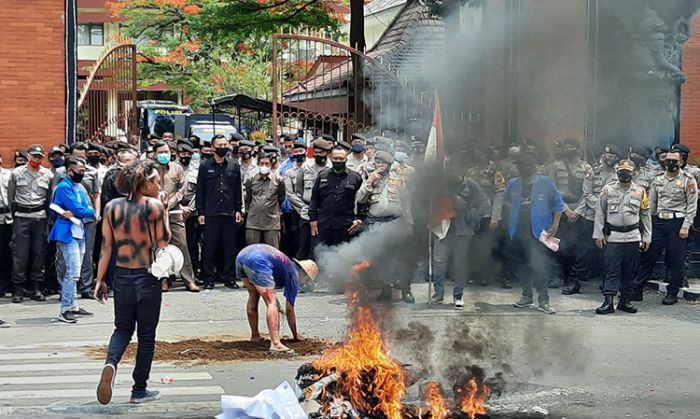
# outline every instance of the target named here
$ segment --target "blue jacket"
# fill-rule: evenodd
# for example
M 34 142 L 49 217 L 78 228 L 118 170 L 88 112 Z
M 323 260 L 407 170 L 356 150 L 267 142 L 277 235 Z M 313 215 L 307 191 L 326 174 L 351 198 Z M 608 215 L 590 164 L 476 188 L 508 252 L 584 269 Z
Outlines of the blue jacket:
M 544 176 L 536 176 L 532 189 L 531 210 L 531 219 L 532 233 L 535 238 L 539 238 L 541 231 L 546 230 L 550 227 L 553 221 L 553 213 L 563 211 L 565 205 L 560 193 L 551 178 Z M 511 239 L 515 237 L 520 212 L 522 189 L 522 184 L 520 176 L 510 180 L 507 186 L 504 199 L 510 204 L 510 210 L 508 232 Z
M 283 177 L 285 176 L 286 172 L 296 164 L 296 161 L 290 157 L 286 157 L 288 158 L 281 164 L 279 172 L 280 176 Z M 291 204 L 286 197 L 282 204 L 282 211 L 286 213 L 291 213 L 293 210 Z
M 92 218 L 96 216 L 95 210 L 91 207 L 83 189 L 81 185 L 75 183 L 67 176 L 57 185 L 54 191 L 52 203 L 58 205 L 63 209 L 71 212 L 77 219 Z M 58 217 L 55 222 L 49 236 L 49 241 L 57 241 L 63 243 L 69 243 L 74 240 L 71 230 L 72 222 L 62 217 Z

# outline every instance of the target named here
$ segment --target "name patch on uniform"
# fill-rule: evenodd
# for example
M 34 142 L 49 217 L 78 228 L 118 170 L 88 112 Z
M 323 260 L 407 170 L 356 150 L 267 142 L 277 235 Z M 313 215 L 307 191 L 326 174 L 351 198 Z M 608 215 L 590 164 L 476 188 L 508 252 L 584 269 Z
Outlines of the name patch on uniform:
M 215 170 L 214 169 L 211 169 L 207 170 L 207 173 L 215 173 Z

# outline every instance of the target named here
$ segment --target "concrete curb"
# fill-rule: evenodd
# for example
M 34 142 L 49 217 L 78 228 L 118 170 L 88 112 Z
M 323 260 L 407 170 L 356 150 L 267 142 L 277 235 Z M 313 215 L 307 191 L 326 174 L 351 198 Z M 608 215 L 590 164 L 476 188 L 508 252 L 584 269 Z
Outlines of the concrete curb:
M 690 286 L 685 288 L 681 288 L 679 294 L 679 298 L 682 298 L 688 301 L 700 301 L 700 284 L 696 281 L 690 280 Z M 649 287 L 663 293 L 666 293 L 667 284 L 663 282 L 656 280 L 650 280 L 647 284 Z

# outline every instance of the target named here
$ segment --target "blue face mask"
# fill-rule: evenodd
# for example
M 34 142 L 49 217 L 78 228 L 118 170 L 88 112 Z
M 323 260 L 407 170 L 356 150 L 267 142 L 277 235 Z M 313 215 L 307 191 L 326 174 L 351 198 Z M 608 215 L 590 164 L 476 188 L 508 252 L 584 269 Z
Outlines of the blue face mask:
M 193 153 L 192 158 L 191 156 L 191 161 L 200 161 L 201 159 L 201 155 L 198 153 Z
M 352 145 L 352 152 L 355 153 L 362 153 L 364 150 L 365 146 L 362 144 L 354 144 L 356 145 Z
M 160 154 L 157 156 L 157 160 L 161 165 L 165 165 L 169 163 L 171 159 L 169 154 Z
M 407 153 L 403 152 L 396 152 L 394 156 L 395 161 L 402 163 L 406 160 L 408 156 Z
M 64 165 L 64 160 L 60 158 L 55 158 L 50 161 L 53 167 L 56 168 L 63 167 Z

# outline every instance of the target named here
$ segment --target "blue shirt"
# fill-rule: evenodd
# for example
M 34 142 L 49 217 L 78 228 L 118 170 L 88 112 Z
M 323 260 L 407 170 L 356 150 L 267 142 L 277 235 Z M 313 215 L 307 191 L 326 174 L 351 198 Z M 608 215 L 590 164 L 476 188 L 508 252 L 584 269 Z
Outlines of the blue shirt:
M 276 287 L 284 287 L 284 296 L 291 305 L 295 305 L 295 301 L 299 288 L 299 275 L 296 264 L 288 257 L 280 251 L 270 245 L 264 244 L 255 244 L 248 246 L 241 251 L 236 258 L 236 263 L 242 264 L 256 272 L 266 276 L 274 278 Z
M 547 230 L 551 225 L 553 221 L 553 213 L 561 211 L 565 208 L 564 202 L 552 179 L 546 176 L 536 176 L 535 181 L 532 187 L 530 212 L 531 220 L 532 233 L 535 238 L 539 239 L 540 233 Z M 510 201 L 510 210 L 508 232 L 511 239 L 515 237 L 520 212 L 522 189 L 522 182 L 520 176 L 510 180 L 507 186 L 504 199 Z
M 67 176 L 57 185 L 54 191 L 52 204 L 56 204 L 63 209 L 71 212 L 77 219 L 93 218 L 96 216 L 95 211 L 89 204 L 89 202 L 82 187 L 74 182 Z M 57 241 L 63 243 L 69 243 L 74 240 L 71 229 L 72 222 L 62 217 L 58 217 L 51 231 L 48 239 L 51 241 Z
M 286 172 L 296 164 L 295 160 L 290 156 L 281 165 L 279 171 L 280 176 L 283 177 L 285 176 Z M 286 213 L 291 213 L 293 210 L 291 204 L 286 197 L 282 204 L 282 211 Z

